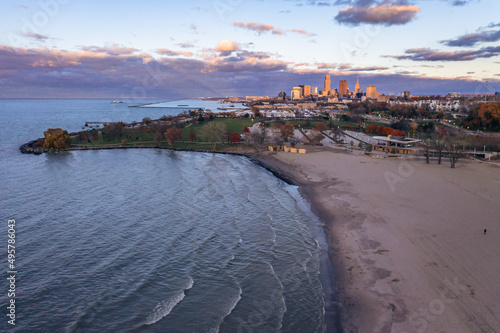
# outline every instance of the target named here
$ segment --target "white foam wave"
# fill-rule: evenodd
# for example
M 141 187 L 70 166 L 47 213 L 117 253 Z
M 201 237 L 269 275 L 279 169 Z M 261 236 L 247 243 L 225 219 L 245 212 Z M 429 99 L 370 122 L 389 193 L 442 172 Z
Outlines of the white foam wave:
M 153 309 L 151 313 L 146 320 L 145 325 L 150 325 L 154 324 L 159 321 L 163 318 L 167 316 L 173 310 L 175 306 L 185 298 L 185 291 L 191 289 L 194 283 L 193 279 L 190 276 L 186 285 L 180 294 L 174 297 L 161 302 Z
M 210 332 L 218 333 L 221 325 L 225 318 L 229 316 L 235 308 L 240 300 L 241 300 L 242 291 L 241 287 L 239 287 L 239 291 L 238 293 L 227 305 L 225 312 L 220 321 L 215 329 L 210 330 Z

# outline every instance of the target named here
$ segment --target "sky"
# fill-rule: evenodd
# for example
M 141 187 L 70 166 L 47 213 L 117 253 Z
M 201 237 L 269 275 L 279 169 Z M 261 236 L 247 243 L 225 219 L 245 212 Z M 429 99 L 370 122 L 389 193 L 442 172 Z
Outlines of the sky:
M 323 89 L 325 74 L 331 75 L 332 88 L 338 88 L 339 80 L 346 79 L 351 91 L 358 77 L 362 90 L 374 85 L 381 94 L 399 94 L 408 89 L 413 95 L 458 92 L 465 94 L 493 93 L 500 90 L 500 0 L 275 0 L 190 0 L 178 1 L 86 0 L 2 0 L 0 7 L 0 98 L 156 98 L 241 96 L 258 95 L 277 96 L 280 91 L 290 92 L 293 87 L 302 84 Z

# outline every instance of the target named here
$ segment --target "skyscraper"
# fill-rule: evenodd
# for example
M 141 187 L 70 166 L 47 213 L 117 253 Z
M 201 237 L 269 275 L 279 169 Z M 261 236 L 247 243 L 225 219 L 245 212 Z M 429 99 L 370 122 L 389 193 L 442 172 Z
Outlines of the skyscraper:
M 343 97 L 347 96 L 347 81 L 345 80 L 341 80 L 339 86 L 339 97 Z
M 367 86 L 366 95 L 367 98 L 370 98 L 375 99 L 379 97 L 379 92 L 376 91 L 376 86 Z
M 359 80 L 358 77 L 355 85 L 355 89 L 354 93 L 357 94 L 361 92 L 359 84 Z
M 330 89 L 331 91 L 331 86 L 330 75 L 327 74 L 325 77 L 324 90 L 327 93 L 325 94 L 329 94 Z

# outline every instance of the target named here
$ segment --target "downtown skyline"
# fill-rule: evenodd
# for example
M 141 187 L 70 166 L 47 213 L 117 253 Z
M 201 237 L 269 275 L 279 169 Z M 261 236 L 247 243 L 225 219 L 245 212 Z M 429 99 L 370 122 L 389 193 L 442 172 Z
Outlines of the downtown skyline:
M 413 94 L 443 94 L 456 91 L 465 94 L 484 94 L 488 79 L 488 93 L 500 91 L 500 23 L 496 14 L 500 9 L 500 4 L 495 0 L 379 1 L 372 0 L 302 1 L 256 1 L 230 0 L 171 2 L 152 1 L 146 5 L 131 1 L 79 2 L 68 0 L 42 0 L 38 1 L 5 1 L 0 4 L 3 17 L 0 27 L 0 98 L 57 97 L 105 98 L 110 97 L 130 98 L 268 95 L 272 96 L 299 84 L 320 86 L 326 74 L 331 76 L 332 85 L 344 78 L 351 90 L 357 79 L 387 94 L 398 94 L 408 89 Z

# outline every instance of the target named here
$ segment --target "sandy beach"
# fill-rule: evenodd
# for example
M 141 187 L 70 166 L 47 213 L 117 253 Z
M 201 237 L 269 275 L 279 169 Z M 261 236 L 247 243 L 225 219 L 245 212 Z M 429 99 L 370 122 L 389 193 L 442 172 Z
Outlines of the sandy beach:
M 451 169 L 446 159 L 441 166 L 434 160 L 428 166 L 423 159 L 406 158 L 392 159 L 374 158 L 355 153 L 346 153 L 326 148 L 303 155 L 282 152 L 257 158 L 263 163 L 292 179 L 300 186 L 300 191 L 310 203 L 313 210 L 324 223 L 329 243 L 329 255 L 335 270 L 335 283 L 343 309 L 344 332 L 500 332 L 500 285 L 497 280 L 500 275 L 500 216 L 498 208 L 500 201 L 500 169 L 499 165 L 460 160 L 456 169 Z

